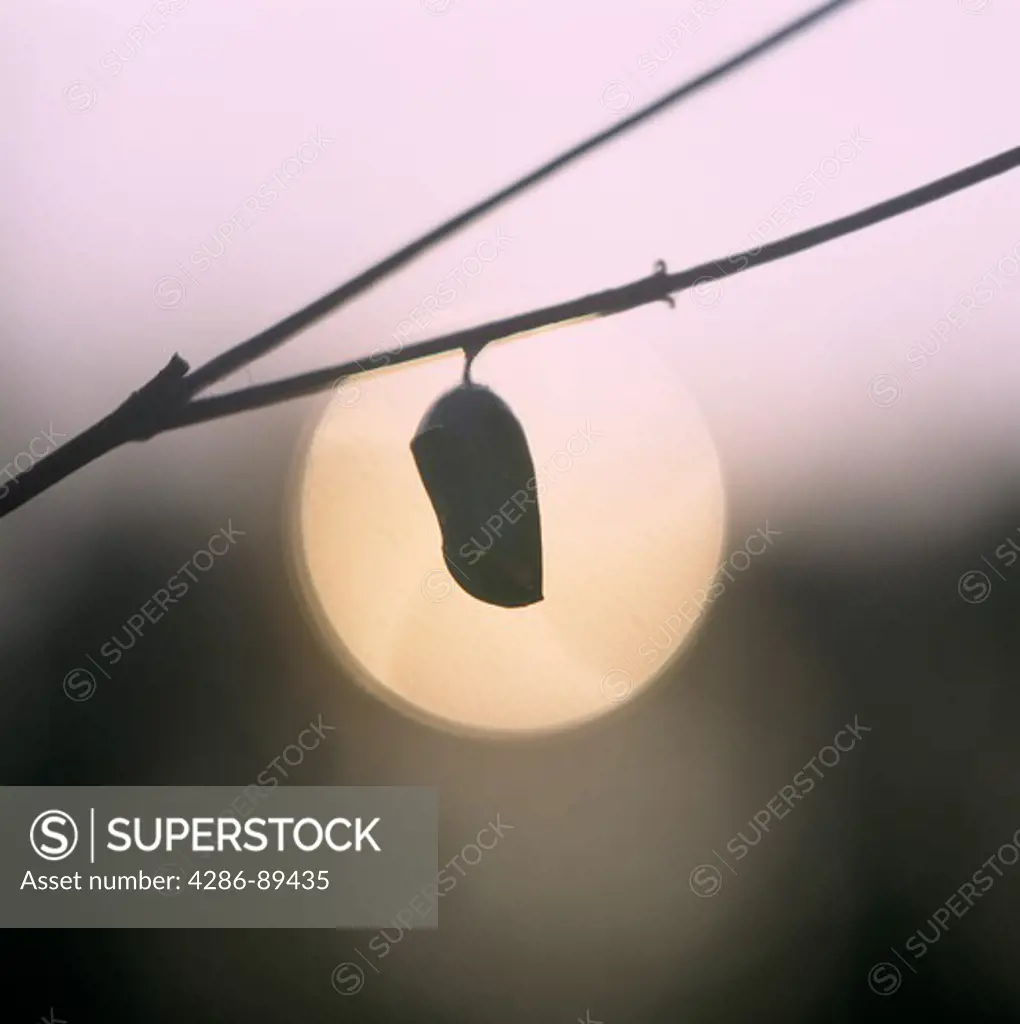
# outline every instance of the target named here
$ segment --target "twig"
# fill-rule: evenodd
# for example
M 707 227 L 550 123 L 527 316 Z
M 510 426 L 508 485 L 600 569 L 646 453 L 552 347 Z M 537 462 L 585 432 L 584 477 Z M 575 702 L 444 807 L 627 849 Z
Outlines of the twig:
M 664 299 L 702 282 L 716 280 L 810 249 L 931 203 L 1020 166 L 1020 146 L 999 155 L 864 210 L 765 246 L 699 265 L 671 275 L 662 263 L 653 275 L 622 286 L 394 350 L 372 357 L 379 366 L 400 364 L 459 349 L 476 350 L 493 341 L 586 317 L 611 315 Z M 166 368 L 110 415 L 35 464 L 8 485 L 8 492 L 0 501 L 0 518 L 58 481 L 126 441 L 147 439 L 158 433 L 259 408 L 328 389 L 344 378 L 370 372 L 359 360 L 218 396 L 187 400 L 187 364 L 176 354 Z
M 192 372 L 177 354 L 162 372 L 114 412 L 6 484 L 0 489 L 0 517 L 8 514 L 55 483 L 122 444 L 149 438 L 162 431 L 265 405 L 321 389 L 342 371 L 347 375 L 364 370 L 360 363 L 226 395 L 225 405 L 218 399 L 192 401 L 195 395 L 217 381 L 259 358 L 453 233 L 582 156 L 768 52 L 856 0 L 830 0 L 714 68 L 688 82 L 610 128 L 591 137 L 442 224 L 313 303 L 251 339 L 231 349 Z M 411 349 L 421 355 L 443 350 L 442 340 Z
M 1020 166 L 1020 146 L 928 184 L 855 213 L 764 246 L 692 267 L 674 274 L 667 274 L 663 263 L 655 274 L 620 287 L 608 289 L 561 303 L 373 355 L 372 366 L 364 366 L 368 359 L 356 360 L 223 395 L 193 400 L 174 414 L 166 429 L 191 425 L 327 390 L 344 378 L 460 349 L 476 349 L 498 340 L 587 317 L 612 315 L 665 299 L 703 282 L 717 280 L 796 254 L 921 207 L 985 181 Z
M 195 370 L 188 378 L 190 391 L 193 395 L 274 349 L 427 250 L 516 195 L 539 183 L 567 165 L 769 52 L 857 0 L 829 0 L 703 74 L 684 84 L 611 127 L 588 138 L 514 182 L 433 229 L 324 296 L 252 338 L 223 353 Z

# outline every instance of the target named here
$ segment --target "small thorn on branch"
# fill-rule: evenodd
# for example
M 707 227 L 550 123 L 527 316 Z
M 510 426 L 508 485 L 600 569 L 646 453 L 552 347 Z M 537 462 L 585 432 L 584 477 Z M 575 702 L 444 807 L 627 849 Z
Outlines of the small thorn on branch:
M 657 259 L 654 265 L 655 271 L 655 276 L 664 278 L 667 277 L 667 264 L 663 259 Z M 676 303 L 671 294 L 667 293 L 661 297 L 661 301 L 663 301 L 672 309 L 676 309 Z

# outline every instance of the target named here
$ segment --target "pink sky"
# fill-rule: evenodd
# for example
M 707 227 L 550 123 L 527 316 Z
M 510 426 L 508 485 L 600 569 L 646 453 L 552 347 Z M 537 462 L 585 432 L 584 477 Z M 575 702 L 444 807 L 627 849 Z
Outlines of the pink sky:
M 5 5 L 0 22 L 12 46 L 1 71 L 9 108 L 2 203 L 7 382 L 26 439 L 50 423 L 73 433 L 105 413 L 178 351 L 194 364 L 287 314 L 434 223 L 620 115 L 621 105 L 646 102 L 811 6 L 790 0 L 687 2 L 441 3 L 400 0 L 375 5 L 268 0 L 242 10 L 225 0 L 85 3 Z M 836 217 L 1015 145 L 1015 40 L 1020 37 L 1020 6 L 1010 0 L 864 0 L 782 50 L 568 170 L 450 241 L 254 369 L 256 380 L 369 352 L 499 227 L 516 241 L 457 293 L 421 337 L 644 276 L 659 257 L 675 269 L 753 244 L 753 232 L 771 218 L 775 238 Z M 721 293 L 625 314 L 611 333 L 623 359 L 656 359 L 695 395 L 715 436 L 729 485 L 755 517 L 805 523 L 804 543 L 834 550 L 876 528 L 897 545 L 959 518 L 991 453 L 1011 455 L 1020 422 L 1016 383 L 1020 279 L 1007 259 L 994 293 L 909 380 L 907 353 L 1020 243 L 1020 174 L 1013 173 L 939 205 L 791 260 L 728 280 Z M 196 482 L 196 464 L 216 469 L 282 414 L 270 411 L 227 425 L 198 427 L 109 458 L 43 499 L 91 508 L 104 488 L 149 481 L 168 496 L 217 488 L 217 478 Z M 153 290 L 204 244 L 216 252 L 176 306 L 160 308 Z M 226 244 L 216 232 L 276 175 L 286 187 L 268 209 L 253 205 Z M 870 400 L 871 381 L 891 373 L 903 389 L 892 406 Z

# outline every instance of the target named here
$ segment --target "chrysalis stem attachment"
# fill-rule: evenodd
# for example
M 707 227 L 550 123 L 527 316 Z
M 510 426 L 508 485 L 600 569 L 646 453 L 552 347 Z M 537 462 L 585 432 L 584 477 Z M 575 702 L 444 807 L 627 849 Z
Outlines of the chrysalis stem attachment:
M 465 361 L 462 380 L 464 385 L 469 385 L 473 384 L 470 373 L 473 361 L 482 349 L 485 343 L 479 345 L 465 346 L 463 350 L 465 355 Z

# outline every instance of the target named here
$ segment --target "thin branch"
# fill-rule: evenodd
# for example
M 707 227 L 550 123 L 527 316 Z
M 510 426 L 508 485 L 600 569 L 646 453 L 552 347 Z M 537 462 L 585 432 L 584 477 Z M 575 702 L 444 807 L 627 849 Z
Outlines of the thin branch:
M 791 22 L 717 66 L 681 86 L 612 126 L 574 146 L 533 171 L 445 222 L 312 303 L 250 339 L 228 350 L 195 370 L 188 378 L 190 391 L 193 395 L 271 351 L 424 252 L 509 199 L 525 191 L 574 161 L 769 52 L 857 0 L 832 0 Z
M 327 390 L 346 378 L 460 349 L 475 349 L 495 341 L 588 317 L 612 315 L 658 301 L 669 301 L 669 297 L 704 282 L 715 281 L 796 254 L 924 206 L 1002 174 L 1020 166 L 1020 146 L 996 156 L 858 212 L 761 247 L 714 260 L 670 275 L 662 271 L 620 287 L 608 289 L 575 299 L 373 355 L 369 367 L 365 358 L 218 396 L 194 400 L 172 415 L 165 429 L 188 426 Z
M 364 370 L 361 362 L 200 402 L 192 400 L 200 391 L 268 352 L 464 226 L 572 162 L 671 106 L 739 69 L 856 0 L 830 0 L 610 128 L 578 144 L 527 175 L 452 218 L 313 303 L 251 339 L 232 348 L 190 373 L 184 360 L 176 354 L 167 367 L 115 411 L 7 483 L 0 480 L 0 518 L 13 511 L 60 480 L 126 442 L 147 439 L 162 431 L 266 405 L 325 388 L 341 370 L 347 375 Z M 446 350 L 443 338 L 410 348 L 397 362 Z M 524 323 L 535 317 L 533 313 L 504 323 Z
M 657 301 L 673 302 L 671 296 L 702 282 L 713 281 L 796 254 L 924 206 L 1020 166 L 1020 146 L 931 183 L 842 218 L 761 247 L 702 264 L 671 275 L 662 263 L 655 274 L 625 285 L 373 356 L 377 366 L 396 365 L 459 349 L 474 351 L 491 342 L 586 317 L 612 315 Z M 214 397 L 187 400 L 187 364 L 176 354 L 167 367 L 111 414 L 34 465 L 0 490 L 0 518 L 73 472 L 127 441 L 148 439 L 161 432 L 259 408 L 328 389 L 343 379 L 373 370 L 355 361 Z

